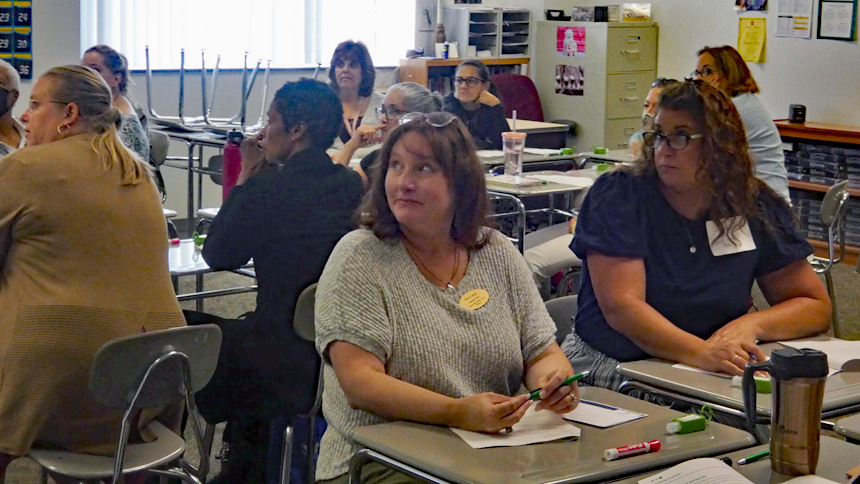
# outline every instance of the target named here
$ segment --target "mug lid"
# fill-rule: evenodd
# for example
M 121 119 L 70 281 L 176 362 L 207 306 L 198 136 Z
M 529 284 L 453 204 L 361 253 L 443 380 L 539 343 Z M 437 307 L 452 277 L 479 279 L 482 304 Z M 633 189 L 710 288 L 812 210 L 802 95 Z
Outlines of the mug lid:
M 779 380 L 783 380 L 795 378 L 819 378 L 826 377 L 829 371 L 826 354 L 818 350 L 806 348 L 799 349 L 788 347 L 775 350 L 771 353 L 770 359 L 771 367 L 769 369 L 771 376 Z

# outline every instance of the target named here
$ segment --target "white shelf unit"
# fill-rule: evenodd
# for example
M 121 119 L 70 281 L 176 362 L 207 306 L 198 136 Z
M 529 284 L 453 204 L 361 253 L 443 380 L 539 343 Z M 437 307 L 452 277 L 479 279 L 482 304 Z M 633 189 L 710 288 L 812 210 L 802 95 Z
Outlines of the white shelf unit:
M 489 52 L 485 57 L 528 57 L 530 50 L 530 13 L 527 9 L 457 6 L 443 8 L 443 21 L 448 41 L 458 41 L 458 53 L 461 58 L 481 58 L 480 51 Z M 470 52 L 470 47 L 474 48 L 475 53 Z

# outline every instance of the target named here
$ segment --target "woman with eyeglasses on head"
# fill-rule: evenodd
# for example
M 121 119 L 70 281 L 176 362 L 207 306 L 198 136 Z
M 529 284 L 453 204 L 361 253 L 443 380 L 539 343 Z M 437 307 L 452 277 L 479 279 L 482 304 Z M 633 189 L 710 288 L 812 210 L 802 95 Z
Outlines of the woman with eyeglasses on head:
M 497 150 L 502 150 L 502 142 L 501 133 L 510 131 L 503 106 L 498 98 L 491 93 L 492 85 L 490 78 L 490 72 L 486 65 L 477 60 L 468 60 L 463 62 L 457 67 L 453 81 L 455 91 L 444 98 L 444 110 L 454 114 L 465 124 L 472 136 L 476 148 L 480 150 L 488 149 Z
M 417 83 L 405 82 L 392 85 L 387 91 L 381 106 L 376 109 L 377 118 L 382 122 L 381 126 L 360 126 L 357 130 L 357 135 L 352 137 L 345 145 L 343 150 L 333 158 L 337 162 L 347 166 L 357 149 L 370 144 L 384 142 L 392 130 L 398 126 L 398 121 L 403 114 L 414 112 L 429 113 L 441 110 L 442 104 L 442 97 L 437 93 L 432 92 Z M 364 186 L 368 186 L 371 175 L 371 168 L 381 150 L 377 149 L 364 156 L 355 171 L 361 176 Z
M 329 70 L 330 84 L 341 100 L 343 111 L 343 119 L 333 145 L 333 150 L 342 150 L 352 137 L 358 135 L 362 137 L 361 146 L 355 147 L 353 152 L 370 144 L 367 130 L 359 131 L 359 126 L 372 127 L 378 123 L 374 118 L 376 110 L 383 103 L 383 95 L 374 90 L 376 72 L 368 48 L 363 42 L 348 40 L 337 45 L 332 57 Z M 340 162 L 343 155 L 335 153 L 335 161 Z
M 687 81 L 667 87 L 659 97 L 653 131 L 644 133 L 643 154 L 633 167 L 603 174 L 591 188 L 582 206 L 571 248 L 585 263 L 575 328 L 561 346 L 575 367 L 593 370 L 584 381 L 617 390 L 624 378 L 615 371 L 617 363 L 654 357 L 733 375 L 741 375 L 747 362 L 766 358 L 756 342 L 797 338 L 821 333 L 829 329 L 830 305 L 826 291 L 806 259 L 813 249 L 797 229 L 790 208 L 774 191 L 754 176 L 740 117 L 727 96 L 702 81 Z M 751 313 L 751 287 L 756 281 L 770 304 L 769 308 Z
M 105 80 L 111 89 L 113 105 L 121 112 L 122 118 L 119 133 L 121 139 L 127 147 L 140 155 L 143 160 L 149 162 L 149 142 L 146 130 L 146 118 L 138 106 L 134 105 L 128 97 L 128 91 L 129 77 L 128 62 L 125 56 L 107 45 L 97 45 L 88 49 L 85 53 L 80 64 L 96 70 Z
M 0 391 L 0 483 L 9 459 L 26 454 L 33 444 L 47 445 L 77 452 L 110 455 L 116 450 L 122 413 L 95 402 L 87 385 L 92 358 L 101 345 L 115 338 L 186 325 L 169 277 L 167 258 L 167 232 L 159 196 L 146 164 L 120 142 L 117 132 L 121 112 L 111 104 L 111 89 L 97 72 L 81 65 L 55 67 L 41 76 L 32 88 L 28 109 L 21 116 L 28 146 L 0 160 L 0 327 L 0 370 L 3 376 Z M 141 427 L 152 418 L 152 412 L 141 413 Z
M 502 234 L 486 226 L 489 222 L 484 171 L 465 126 L 450 113 L 406 113 L 382 147 L 364 207 L 363 228 L 347 234 L 335 248 L 320 279 L 316 297 L 316 344 L 326 364 L 323 409 L 329 426 L 322 439 L 317 474 L 320 482 L 346 482 L 349 459 L 359 447 L 352 439 L 356 427 L 394 420 L 406 420 L 495 433 L 520 421 L 528 405 L 528 394 L 516 395 L 522 383 L 529 389 L 543 388 L 537 408 L 562 413 L 572 410 L 577 403 L 577 385 L 559 385 L 574 372 L 553 338 L 555 330 L 519 252 Z M 363 482 L 382 482 L 393 473 L 369 464 Z
M 731 46 L 705 47 L 698 52 L 698 60 L 696 70 L 691 73 L 691 77 L 703 80 L 730 97 L 741 118 L 746 135 L 746 140 L 754 166 L 755 176 L 761 179 L 782 197 L 787 203 L 791 203 L 789 196 L 787 172 L 781 138 L 772 117 L 755 94 L 759 92 L 759 88 L 741 55 Z

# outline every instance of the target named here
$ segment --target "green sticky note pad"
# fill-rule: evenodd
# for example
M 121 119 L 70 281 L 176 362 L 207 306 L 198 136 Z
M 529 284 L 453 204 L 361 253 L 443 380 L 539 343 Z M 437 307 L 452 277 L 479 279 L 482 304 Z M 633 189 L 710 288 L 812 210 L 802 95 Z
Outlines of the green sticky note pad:
M 764 394 L 770 394 L 772 390 L 771 383 L 771 377 L 761 377 L 755 376 L 754 379 L 756 387 L 756 392 Z

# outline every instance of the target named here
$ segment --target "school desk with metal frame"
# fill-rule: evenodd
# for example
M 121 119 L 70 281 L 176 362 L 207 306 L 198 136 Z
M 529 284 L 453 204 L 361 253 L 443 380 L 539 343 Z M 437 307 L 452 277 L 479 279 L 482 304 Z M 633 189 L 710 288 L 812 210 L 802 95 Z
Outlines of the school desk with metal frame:
M 203 299 L 209 298 L 257 291 L 256 284 L 238 287 L 204 291 L 203 275 L 207 273 L 216 272 L 208 266 L 202 256 L 201 249 L 197 247 L 192 239 L 182 239 L 179 244 L 171 245 L 168 250 L 168 266 L 178 301 L 196 300 L 196 311 L 203 311 Z M 195 276 L 195 293 L 178 294 L 178 280 L 180 276 Z M 253 269 L 253 261 L 251 261 L 241 268 L 230 272 L 257 279 Z
M 448 428 L 407 422 L 394 422 L 358 428 L 355 435 L 355 440 L 366 448 L 356 453 L 350 464 L 350 482 L 357 484 L 362 466 L 372 461 L 433 483 L 486 484 L 593 483 L 673 465 L 691 458 L 716 455 L 754 445 L 754 438 L 747 432 L 713 422 L 702 432 L 680 435 L 666 435 L 665 424 L 684 414 L 602 388 L 582 387 L 579 395 L 584 399 L 647 414 L 647 417 L 604 429 L 576 423 L 582 432 L 579 440 L 565 440 L 524 446 L 474 449 Z M 603 450 L 656 439 L 661 441 L 661 449 L 657 452 L 611 461 L 603 460 Z
M 846 472 L 858 463 L 858 446 L 829 436 L 821 436 L 820 443 L 819 461 L 814 475 L 837 482 L 845 482 Z M 781 484 L 794 477 L 772 471 L 770 459 L 764 458 L 748 464 L 742 465 L 736 464 L 739 460 L 770 449 L 768 445 L 761 445 L 752 448 L 736 451 L 716 457 L 720 459 L 727 458 L 731 460 L 733 468 L 746 478 L 756 484 Z M 654 471 L 616 481 L 611 481 L 611 484 L 637 484 L 641 480 L 661 471 Z
M 839 419 L 834 422 L 833 430 L 838 433 L 857 443 L 860 443 L 860 414 L 850 416 Z
M 666 397 L 697 406 L 709 404 L 715 411 L 735 417 L 744 418 L 744 407 L 742 389 L 738 387 L 733 387 L 729 376 L 722 377 L 673 367 L 673 363 L 657 358 L 618 364 L 618 371 L 630 380 L 623 384 L 620 391 L 624 393 L 639 390 Z M 860 372 L 839 372 L 827 378 L 822 409 L 822 418 L 829 418 L 860 411 Z M 758 423 L 768 423 L 771 411 L 771 398 L 769 394 L 757 394 L 757 405 Z M 780 347 L 779 343 L 768 343 L 760 346 L 764 353 L 768 356 L 771 351 Z M 829 337 L 818 337 L 823 340 Z

